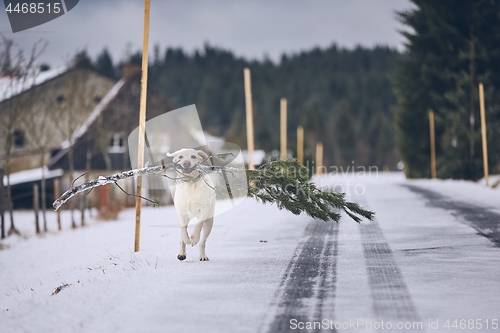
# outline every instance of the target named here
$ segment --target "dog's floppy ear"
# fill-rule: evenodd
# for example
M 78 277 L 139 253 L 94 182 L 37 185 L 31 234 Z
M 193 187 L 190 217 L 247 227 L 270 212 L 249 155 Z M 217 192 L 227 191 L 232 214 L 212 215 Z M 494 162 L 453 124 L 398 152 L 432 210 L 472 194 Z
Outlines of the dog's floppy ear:
M 175 155 L 175 153 L 171 153 L 167 152 L 166 155 L 166 156 L 170 157 L 174 157 Z
M 212 165 L 211 160 L 210 162 L 209 156 L 203 151 L 199 150 L 197 151 L 199 156 L 201 157 L 202 161 L 205 161 L 208 165 Z

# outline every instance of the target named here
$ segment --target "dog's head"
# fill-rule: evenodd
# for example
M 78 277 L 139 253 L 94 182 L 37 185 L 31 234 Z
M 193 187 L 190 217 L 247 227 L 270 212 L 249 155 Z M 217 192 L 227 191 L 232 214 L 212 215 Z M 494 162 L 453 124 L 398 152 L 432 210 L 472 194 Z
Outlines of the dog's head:
M 194 172 L 197 165 L 203 163 L 211 164 L 208 155 L 204 151 L 192 149 L 181 149 L 175 152 L 165 154 L 169 157 L 173 157 L 173 163 L 179 166 L 182 173 L 186 174 L 190 174 Z

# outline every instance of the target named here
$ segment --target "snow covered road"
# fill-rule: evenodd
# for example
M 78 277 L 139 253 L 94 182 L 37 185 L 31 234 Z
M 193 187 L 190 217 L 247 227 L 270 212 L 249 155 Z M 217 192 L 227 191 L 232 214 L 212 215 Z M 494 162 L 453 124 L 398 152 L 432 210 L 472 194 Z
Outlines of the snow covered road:
M 197 262 L 198 248 L 188 248 L 188 260 L 181 262 L 177 261 L 179 230 L 173 207 L 147 208 L 143 211 L 141 252 L 133 254 L 134 210 L 121 212 L 118 222 L 91 222 L 88 227 L 24 239 L 7 239 L 8 248 L 0 251 L 0 332 L 295 332 L 316 322 L 316 328 L 308 331 L 373 332 L 392 326 L 390 331 L 412 331 L 403 327 L 430 332 L 500 332 L 500 249 L 499 244 L 500 192 L 467 182 L 422 180 L 406 182 L 401 174 L 380 174 L 370 178 L 326 176 L 318 181 L 331 186 L 342 186 L 351 193 L 351 199 L 376 212 L 376 220 L 359 225 L 345 217 L 338 224 L 313 221 L 306 216 L 297 216 L 248 200 L 217 218 L 206 248 L 210 262 Z M 31 214 L 21 212 L 18 224 L 26 229 L 33 225 Z M 51 295 L 55 287 L 66 285 L 57 295 Z M 465 320 L 466 329 L 460 329 L 461 320 Z

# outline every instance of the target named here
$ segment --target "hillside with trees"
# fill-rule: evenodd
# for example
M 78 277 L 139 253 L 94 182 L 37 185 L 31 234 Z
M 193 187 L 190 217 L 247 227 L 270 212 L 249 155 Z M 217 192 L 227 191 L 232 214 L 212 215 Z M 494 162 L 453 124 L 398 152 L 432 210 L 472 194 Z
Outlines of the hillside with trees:
M 296 129 L 299 125 L 305 126 L 307 154 L 312 158 L 315 141 L 323 141 L 325 148 L 325 165 L 347 166 L 358 165 L 395 168 L 398 161 L 392 115 L 391 110 L 396 102 L 390 79 L 395 67 L 395 60 L 400 56 L 396 50 L 385 47 L 370 49 L 360 47 L 350 50 L 334 46 L 324 49 L 318 48 L 291 55 L 283 55 L 278 65 L 269 60 L 251 61 L 236 57 L 232 52 L 207 45 L 202 50 L 189 54 L 180 49 L 169 48 L 163 54 L 156 48 L 151 61 L 149 75 L 151 81 L 175 107 L 196 104 L 204 129 L 213 134 L 223 137 L 246 148 L 245 105 L 243 79 L 243 67 L 249 67 L 252 72 L 252 82 L 256 148 L 269 152 L 279 148 L 279 100 L 283 97 L 288 99 L 288 130 L 289 148 L 295 151 Z M 94 62 L 95 69 L 105 75 L 118 77 L 119 69 L 123 64 L 113 65 L 109 55 L 105 49 Z M 138 53 L 130 57 L 131 62 L 139 64 L 142 56 Z

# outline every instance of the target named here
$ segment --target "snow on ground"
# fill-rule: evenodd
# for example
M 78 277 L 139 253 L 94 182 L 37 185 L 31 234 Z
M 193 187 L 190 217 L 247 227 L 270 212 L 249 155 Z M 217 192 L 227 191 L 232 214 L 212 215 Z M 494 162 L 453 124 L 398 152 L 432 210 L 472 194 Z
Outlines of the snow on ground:
M 106 222 L 88 218 L 88 226 L 70 230 L 68 212 L 63 212 L 63 231 L 55 233 L 54 213 L 49 214 L 49 233 L 35 237 L 32 212 L 17 212 L 17 226 L 27 237 L 11 237 L 1 243 L 9 247 L 0 252 L 0 332 L 267 332 L 278 289 L 291 259 L 303 242 L 306 227 L 311 220 L 305 216 L 297 216 L 248 199 L 234 209 L 216 217 L 213 231 L 207 243 L 208 262 L 198 262 L 198 247 L 188 247 L 187 260 L 183 262 L 176 260 L 179 244 L 179 228 L 173 207 L 143 208 L 140 252 L 133 253 L 134 209 L 123 210 L 117 221 Z M 390 257 L 379 260 L 380 270 L 393 269 L 414 308 L 412 315 L 427 326 L 429 320 L 439 320 L 440 329 L 426 331 L 447 332 L 443 325 L 447 319 L 474 319 L 487 320 L 498 319 L 500 284 L 500 249 L 454 213 L 431 205 L 429 200 L 403 185 L 411 185 L 437 192 L 447 197 L 497 211 L 499 190 L 493 190 L 472 182 L 432 180 L 405 180 L 401 173 L 380 173 L 367 177 L 326 175 L 315 180 L 328 188 L 344 189 L 349 198 L 376 212 L 376 223 L 383 237 L 377 241 L 390 248 Z M 364 221 L 359 225 L 343 217 L 338 230 L 335 284 L 335 299 L 329 301 L 327 318 L 342 322 L 359 319 L 372 320 L 388 320 L 377 302 L 377 282 L 368 273 L 372 268 L 367 256 L 366 229 L 372 223 Z M 338 331 L 372 332 L 376 330 L 359 328 Z M 51 295 L 56 287 L 68 284 L 56 295 Z
M 401 173 L 380 173 L 368 178 L 353 175 L 336 177 L 324 176 L 320 180 L 324 185 L 341 186 L 352 191 L 349 198 L 376 212 L 376 219 L 401 271 L 414 303 L 419 320 L 425 322 L 439 320 L 439 332 L 450 331 L 444 327 L 446 320 L 477 319 L 483 324 L 482 329 L 474 329 L 469 331 L 486 331 L 485 320 L 500 322 L 498 313 L 500 288 L 500 249 L 479 234 L 460 217 L 456 216 L 450 211 L 433 207 L 418 194 L 407 189 L 402 185 L 413 185 L 437 192 L 449 198 L 471 203 L 494 211 L 498 209 L 500 191 L 480 186 L 475 182 L 443 180 L 406 180 Z M 359 228 L 351 223 L 340 223 L 336 319 L 340 321 L 354 320 L 361 318 L 376 321 L 377 317 L 374 313 L 375 304 L 371 302 L 369 280 L 364 268 L 363 249 Z M 353 191 L 357 184 L 358 188 L 358 195 Z
M 106 222 L 91 221 L 90 226 L 73 230 L 68 229 L 68 216 L 62 216 L 66 221 L 64 230 L 60 233 L 51 232 L 46 235 L 13 241 L 9 248 L 0 252 L 0 332 L 61 331 L 74 332 L 197 332 L 204 326 L 232 332 L 255 332 L 260 324 L 265 304 L 269 304 L 282 275 L 296 247 L 296 239 L 301 236 L 306 225 L 307 218 L 277 211 L 275 207 L 264 206 L 248 199 L 233 210 L 218 216 L 207 245 L 208 262 L 198 262 L 198 247 L 188 247 L 187 260 L 181 263 L 176 259 L 179 249 L 179 227 L 173 207 L 143 208 L 140 252 L 133 253 L 134 222 L 135 210 L 129 209 L 122 212 L 118 221 Z M 21 212 L 18 217 L 18 226 L 24 230 L 32 228 L 32 215 Z M 65 284 L 69 284 L 56 295 L 51 295 L 55 288 Z M 56 227 L 51 223 L 52 231 Z
M 500 209 L 500 187 L 493 188 L 484 186 L 484 180 L 476 182 L 461 180 L 440 180 L 436 179 L 432 180 L 426 179 L 428 180 L 412 180 L 411 183 L 416 185 L 420 185 L 430 190 L 437 191 L 442 194 L 458 200 L 466 201 L 481 205 L 487 205 L 491 207 L 495 207 Z M 492 180 L 498 177 L 494 177 L 490 180 L 490 184 L 493 184 Z
M 493 175 L 489 175 L 488 180 L 488 186 L 495 188 L 500 188 L 500 174 L 495 174 Z M 486 186 L 485 178 L 484 177 L 477 181 L 478 185 L 479 184 L 483 186 Z

